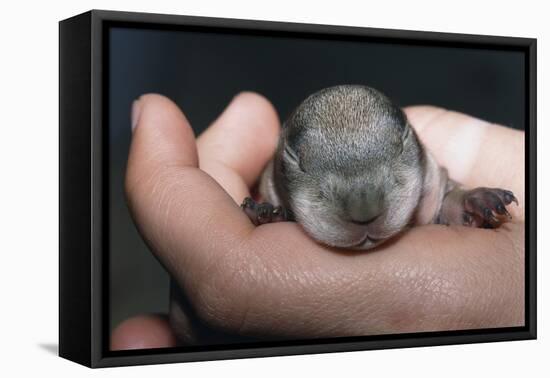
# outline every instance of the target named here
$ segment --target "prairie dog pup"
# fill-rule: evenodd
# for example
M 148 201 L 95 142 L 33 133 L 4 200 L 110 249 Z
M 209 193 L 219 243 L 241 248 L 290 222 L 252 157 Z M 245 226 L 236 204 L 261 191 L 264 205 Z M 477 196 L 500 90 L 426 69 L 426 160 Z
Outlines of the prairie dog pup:
M 259 190 L 265 203 L 258 203 L 247 197 L 241 206 L 255 225 L 279 221 L 290 220 L 298 222 L 312 238 L 325 245 L 353 249 L 369 249 L 394 236 L 409 226 L 432 223 L 449 224 L 491 228 L 498 227 L 509 215 L 505 206 L 518 201 L 510 191 L 494 188 L 462 189 L 460 185 L 449 179 L 445 168 L 438 166 L 432 156 L 421 144 L 403 112 L 381 93 L 373 88 L 357 85 L 342 85 L 324 89 L 306 98 L 284 123 L 276 153 L 262 175 Z

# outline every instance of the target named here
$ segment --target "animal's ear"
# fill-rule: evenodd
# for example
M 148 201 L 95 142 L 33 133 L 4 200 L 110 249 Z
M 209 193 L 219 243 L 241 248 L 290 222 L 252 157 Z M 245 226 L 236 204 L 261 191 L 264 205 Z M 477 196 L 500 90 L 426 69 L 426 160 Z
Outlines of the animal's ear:
M 291 146 L 285 143 L 283 153 L 283 157 L 285 162 L 303 171 L 304 171 L 300 163 L 300 160 L 298 155 L 291 147 Z
M 414 132 L 412 126 L 408 123 L 407 123 L 403 131 L 402 136 L 401 135 L 403 145 L 407 145 L 414 141 L 415 135 L 414 137 Z
M 299 159 L 295 151 L 287 144 L 285 144 L 284 149 L 285 157 L 292 162 L 299 164 Z

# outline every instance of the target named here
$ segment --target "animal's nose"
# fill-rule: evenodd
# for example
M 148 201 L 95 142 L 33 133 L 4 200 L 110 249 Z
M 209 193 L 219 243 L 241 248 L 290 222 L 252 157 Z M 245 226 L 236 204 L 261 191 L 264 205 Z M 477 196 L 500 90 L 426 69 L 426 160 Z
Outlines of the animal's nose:
M 380 215 L 382 211 L 382 195 L 380 191 L 372 188 L 352 192 L 346 199 L 346 211 L 350 221 L 356 224 L 366 224 L 370 222 Z

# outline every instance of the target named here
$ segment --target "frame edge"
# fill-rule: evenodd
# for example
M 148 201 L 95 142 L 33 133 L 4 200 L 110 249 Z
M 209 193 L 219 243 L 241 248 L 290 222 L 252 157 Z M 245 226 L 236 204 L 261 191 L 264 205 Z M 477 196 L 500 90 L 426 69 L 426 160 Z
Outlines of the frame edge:
M 91 44 L 90 31 L 91 11 L 59 22 L 59 356 L 86 366 L 91 366 L 90 346 L 92 341 L 91 330 L 91 278 L 93 274 L 90 264 L 91 247 L 90 208 L 91 191 L 90 186 L 90 97 L 91 75 L 90 58 Z
M 475 43 L 475 38 L 480 38 L 479 45 L 492 44 L 499 47 L 510 45 L 526 51 L 528 62 L 526 77 L 529 88 L 528 112 L 529 116 L 529 155 L 526 163 L 530 178 L 530 227 L 528 236 L 531 243 L 529 264 L 526 268 L 530 272 L 528 297 L 530 310 L 527 329 L 510 333 L 504 332 L 486 337 L 478 337 L 474 340 L 457 336 L 443 337 L 437 336 L 435 341 L 430 338 L 423 340 L 417 339 L 412 342 L 361 342 L 359 347 L 353 343 L 337 345 L 333 344 L 318 348 L 310 345 L 302 347 L 267 347 L 259 349 L 228 349 L 221 351 L 190 353 L 180 352 L 169 352 L 130 356 L 104 356 L 101 348 L 105 341 L 101 336 L 101 300 L 101 265 L 101 211 L 101 195 L 91 194 L 86 199 L 92 210 L 88 218 L 92 232 L 87 259 L 91 273 L 88 290 L 92 307 L 88 312 L 88 336 L 92 337 L 86 346 L 83 339 L 79 340 L 79 346 L 90 347 L 85 363 L 63 355 L 60 335 L 60 355 L 90 367 L 104 367 L 128 365 L 262 357 L 394 348 L 431 346 L 455 344 L 536 339 L 536 138 L 536 38 L 500 37 L 481 35 L 378 29 L 359 27 L 218 18 L 95 10 L 60 22 L 60 157 L 62 148 L 61 135 L 63 129 L 61 119 L 62 106 L 61 95 L 62 90 L 61 79 L 61 24 L 82 17 L 89 18 L 88 41 L 88 59 L 82 59 L 90 70 L 87 98 L 86 104 L 90 113 L 85 124 L 91 126 L 88 133 L 91 158 L 89 176 L 93 179 L 88 187 L 96 193 L 101 193 L 102 158 L 101 142 L 103 69 L 102 65 L 103 27 L 105 22 L 120 21 L 209 26 L 215 25 L 224 28 L 233 28 L 270 30 L 275 29 L 294 32 L 325 32 L 344 36 L 358 33 L 375 37 L 394 38 L 427 41 L 435 40 L 450 43 Z M 60 225 L 60 334 L 61 328 L 61 229 Z M 60 189 L 65 182 L 62 178 L 60 160 Z

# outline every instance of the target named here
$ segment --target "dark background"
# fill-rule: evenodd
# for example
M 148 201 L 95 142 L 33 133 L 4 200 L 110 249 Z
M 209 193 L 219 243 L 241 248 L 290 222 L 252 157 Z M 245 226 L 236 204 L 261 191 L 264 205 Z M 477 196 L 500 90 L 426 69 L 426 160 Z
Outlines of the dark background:
M 167 312 L 169 279 L 166 273 L 149 251 L 138 234 L 127 209 L 123 191 L 124 176 L 130 140 L 130 110 L 132 101 L 144 93 L 155 92 L 168 96 L 180 105 L 198 135 L 221 112 L 234 95 L 243 90 L 257 91 L 271 100 L 283 121 L 301 100 L 318 89 L 337 84 L 363 84 L 377 88 L 402 106 L 417 104 L 431 104 L 463 112 L 489 121 L 524 130 L 525 110 L 525 57 L 524 52 L 456 47 L 426 46 L 376 42 L 325 39 L 321 36 L 302 38 L 181 31 L 111 28 L 109 32 L 109 150 L 110 212 L 109 216 L 110 318 L 111 328 L 131 315 L 154 312 Z

